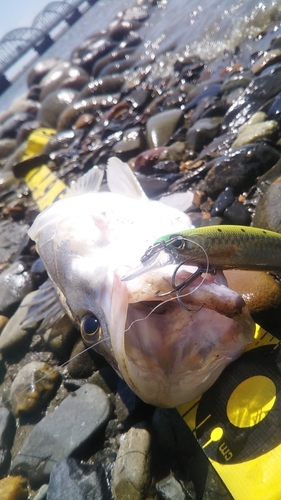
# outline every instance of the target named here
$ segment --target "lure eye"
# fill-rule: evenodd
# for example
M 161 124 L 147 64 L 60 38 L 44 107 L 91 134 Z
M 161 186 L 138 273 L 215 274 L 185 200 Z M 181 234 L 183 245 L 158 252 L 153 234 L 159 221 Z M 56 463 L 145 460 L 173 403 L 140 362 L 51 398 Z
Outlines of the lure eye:
M 175 238 L 175 237 L 171 240 L 170 244 L 178 251 L 180 251 L 185 250 L 186 246 L 186 240 L 184 238 L 180 237 Z
M 99 319 L 94 315 L 88 315 L 84 316 L 81 322 L 81 334 L 83 339 L 86 344 L 91 344 L 97 341 L 101 338 L 101 335 L 102 331 Z

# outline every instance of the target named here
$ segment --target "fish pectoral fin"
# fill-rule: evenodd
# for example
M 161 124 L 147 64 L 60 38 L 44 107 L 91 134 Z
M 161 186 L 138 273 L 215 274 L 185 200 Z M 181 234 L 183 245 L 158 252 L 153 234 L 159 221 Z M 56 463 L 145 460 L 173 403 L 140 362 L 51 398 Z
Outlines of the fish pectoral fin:
M 107 181 L 109 189 L 112 193 L 119 194 L 132 198 L 144 200 L 148 199 L 141 186 L 127 163 L 122 162 L 121 160 L 116 157 L 112 157 L 108 160 L 107 169 Z
M 39 288 L 36 294 L 31 300 L 29 304 L 25 304 L 28 306 L 26 316 L 20 326 L 24 329 L 28 329 L 36 323 L 42 322 L 37 332 L 44 332 L 65 315 L 65 312 L 60 302 L 57 294 L 50 279 L 47 279 Z
M 76 181 L 72 181 L 70 185 L 69 192 L 69 196 L 75 196 L 83 194 L 90 192 L 98 192 L 100 188 L 104 175 L 104 171 L 97 166 L 92 167 L 87 173 L 82 176 Z
M 193 205 L 193 201 L 194 195 L 192 191 L 188 190 L 186 192 L 180 193 L 173 193 L 169 195 L 160 197 L 158 201 L 165 204 L 165 205 L 170 206 L 184 212 L 188 209 Z M 190 227 L 192 227 L 192 223 L 190 221 Z

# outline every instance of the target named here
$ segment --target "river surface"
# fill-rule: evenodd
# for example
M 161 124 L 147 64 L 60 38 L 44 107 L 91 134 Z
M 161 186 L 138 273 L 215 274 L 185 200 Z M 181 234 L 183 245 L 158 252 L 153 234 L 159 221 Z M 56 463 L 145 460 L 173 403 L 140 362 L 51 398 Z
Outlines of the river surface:
M 210 60 L 222 57 L 224 51 L 233 51 L 236 47 L 248 44 L 265 29 L 270 26 L 280 25 L 281 11 L 281 0 L 265 0 L 261 3 L 257 0 L 162 0 L 157 7 L 151 8 L 151 14 L 139 31 L 145 42 L 139 50 L 139 55 L 141 59 L 166 50 L 183 50 L 187 53 L 200 55 L 204 60 Z M 119 11 L 136 4 L 136 0 L 98 0 L 92 7 L 47 50 L 37 61 L 52 56 L 56 56 L 68 59 L 71 54 L 72 50 L 92 34 L 106 29 Z M 14 98 L 24 93 L 27 89 L 26 81 L 30 65 L 17 78 L 12 85 L 0 98 L 0 110 L 8 109 Z

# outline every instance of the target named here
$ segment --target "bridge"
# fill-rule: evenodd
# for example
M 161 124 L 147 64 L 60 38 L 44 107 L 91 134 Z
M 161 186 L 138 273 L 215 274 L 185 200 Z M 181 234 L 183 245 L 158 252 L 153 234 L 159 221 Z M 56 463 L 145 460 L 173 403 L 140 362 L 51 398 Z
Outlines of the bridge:
M 83 2 L 85 5 L 85 0 L 66 0 L 64 1 L 55 1 L 48 4 L 34 19 L 31 27 L 15 29 L 7 33 L 0 41 L 0 94 L 10 86 L 10 81 L 6 78 L 5 73 L 9 68 L 32 48 L 40 55 L 55 42 L 50 35 L 50 31 L 56 27 L 60 22 L 65 21 L 70 27 L 82 14 L 79 8 Z M 86 0 L 86 4 L 92 5 L 98 0 Z

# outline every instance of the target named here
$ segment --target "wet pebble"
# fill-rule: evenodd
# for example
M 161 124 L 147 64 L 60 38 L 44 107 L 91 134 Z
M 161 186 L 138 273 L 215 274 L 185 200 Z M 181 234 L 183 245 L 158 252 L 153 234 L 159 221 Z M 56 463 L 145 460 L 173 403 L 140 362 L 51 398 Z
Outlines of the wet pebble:
M 251 221 L 251 216 L 246 207 L 241 203 L 237 200 L 234 200 L 232 204 L 226 208 L 223 214 L 223 215 L 227 220 L 229 222 L 232 224 L 243 225 L 247 226 L 250 225 Z
M 45 484 L 41 486 L 34 497 L 33 500 L 46 500 L 47 493 L 48 489 L 48 486 L 49 485 Z
M 179 109 L 171 109 L 154 115 L 148 119 L 146 124 L 147 142 L 149 148 L 155 148 L 160 146 L 164 146 L 169 140 L 171 136 L 174 132 L 179 122 L 183 115 L 182 111 Z
M 73 103 L 64 110 L 60 115 L 57 125 L 57 130 L 62 131 L 66 129 L 70 129 L 79 117 L 81 115 L 85 113 L 91 113 L 95 117 L 96 114 L 101 107 L 110 107 L 118 102 L 115 96 L 94 96 Z
M 20 369 L 15 378 L 11 386 L 9 402 L 10 402 L 13 414 L 17 417 L 36 412 L 45 406 L 53 397 L 60 382 L 60 375 L 58 371 L 46 363 L 38 361 L 32 361 Z
M 156 484 L 156 489 L 159 494 L 161 499 L 166 500 L 193 500 L 186 492 L 180 482 L 175 479 L 174 475 L 170 474 L 170 475 L 166 477 L 157 483 Z
M 254 79 L 240 96 L 227 111 L 224 120 L 225 126 L 232 130 L 237 130 L 242 125 L 267 102 L 274 97 L 280 92 L 281 76 L 280 70 L 269 74 L 262 74 Z
M 9 221 L 0 221 L 0 264 L 11 262 L 19 248 L 20 245 L 23 239 L 26 235 L 28 228 L 28 224 Z
M 120 41 L 127 35 L 132 31 L 135 31 L 140 28 L 141 24 L 139 21 L 135 20 L 123 20 L 117 19 L 110 23 L 110 24 L 108 28 L 108 33 L 109 35 L 113 40 Z
M 253 224 L 257 227 L 259 227 L 267 229 L 281 233 L 281 215 L 280 211 L 281 199 L 281 177 L 278 177 L 265 191 L 263 195 L 257 204 L 253 220 Z
M 74 328 L 73 324 L 67 315 L 64 315 L 61 319 L 56 322 L 52 327 L 48 329 L 44 332 L 43 336 L 45 343 L 51 350 L 51 351 L 56 353 L 65 359 L 68 359 L 74 344 L 77 338 L 78 334 L 77 330 Z
M 55 464 L 63 458 L 71 455 L 79 448 L 85 447 L 88 440 L 93 438 L 107 422 L 110 416 L 111 411 L 107 395 L 98 387 L 92 384 L 84 384 L 81 388 L 76 391 L 63 400 L 56 410 L 45 417 L 35 426 L 25 441 L 20 451 L 13 461 L 11 468 L 11 474 L 17 474 L 17 471 L 24 471 L 29 478 L 31 484 L 38 487 L 47 482 L 50 474 Z
M 15 114 L 9 118 L 3 123 L 0 126 L 0 138 L 16 138 L 18 132 L 20 127 L 26 122 L 33 120 L 35 115 L 37 112 L 37 109 L 36 112 L 32 114 L 28 112 L 20 112 Z
M 38 121 L 42 124 L 40 125 L 46 127 L 56 128 L 59 115 L 63 112 L 63 110 L 69 107 L 74 100 L 77 94 L 75 90 L 69 89 L 60 89 L 52 92 L 48 94 L 42 102 L 42 104 L 37 116 Z
M 27 81 L 29 87 L 32 87 L 34 85 L 38 84 L 47 73 L 55 66 L 64 61 L 62 59 L 55 57 L 51 57 L 43 60 L 44 61 L 39 61 L 35 62 L 28 74 Z
M 29 496 L 26 479 L 20 476 L 9 476 L 0 480 L 0 498 L 3 500 L 27 500 Z
M 74 82 L 79 81 L 78 88 L 80 89 L 88 81 L 89 77 L 87 73 L 81 68 L 79 66 L 73 65 L 68 61 L 62 61 L 56 65 L 44 76 L 40 82 L 41 90 L 40 97 L 40 101 L 43 101 L 47 95 L 63 86 L 64 82 L 68 82 L 68 86 L 75 89 L 78 86 Z
M 1 477 L 7 473 L 10 465 L 11 457 L 11 450 L 16 430 L 16 422 L 14 417 L 12 413 L 8 409 L 4 407 L 0 407 L 0 473 Z M 1 499 L 4 498 L 0 496 Z
M 108 54 L 98 59 L 95 63 L 92 68 L 91 73 L 95 78 L 104 76 L 117 74 L 128 68 L 127 67 L 126 63 L 121 70 L 118 66 L 118 71 L 114 70 L 114 64 L 120 65 L 123 60 L 124 64 L 129 57 L 135 50 L 134 48 L 123 48 L 125 49 L 116 48 L 115 50 Z M 129 68 L 131 64 L 129 64 L 128 66 Z M 113 67 L 113 71 L 111 70 Z
M 236 148 L 256 141 L 263 138 L 267 138 L 269 139 L 276 135 L 278 131 L 279 127 L 277 122 L 273 120 L 265 120 L 267 121 L 253 122 L 255 123 L 250 122 L 246 123 L 238 129 L 238 134 L 236 140 L 232 143 L 232 148 Z
M 269 51 L 268 51 L 253 64 L 251 68 L 251 72 L 254 74 L 258 74 L 266 67 L 281 61 L 281 49 L 276 48 Z
M 71 57 L 72 63 L 82 68 L 87 71 L 90 71 L 94 63 L 101 57 L 108 53 L 113 51 L 116 46 L 116 42 L 106 37 L 96 35 L 94 37 L 87 40 L 74 50 Z
M 186 146 L 194 151 L 199 152 L 209 143 L 215 138 L 219 131 L 222 118 L 218 117 L 212 118 L 203 118 L 195 122 L 189 129 L 186 135 Z
M 79 94 L 78 99 L 81 99 L 89 97 L 92 95 L 101 95 L 119 92 L 125 81 L 123 75 L 113 75 L 111 76 L 104 76 L 103 78 L 99 78 L 92 80 L 83 88 Z
M 0 338 L 0 351 L 5 352 L 10 351 L 14 349 L 20 344 L 28 340 L 31 336 L 32 330 L 28 329 L 22 328 L 21 323 L 25 318 L 27 311 L 29 307 L 29 303 L 36 294 L 36 291 L 27 294 L 23 299 L 20 305 L 15 312 L 11 317 L 6 323 L 1 333 Z M 34 324 L 34 329 L 36 328 L 37 324 Z
M 124 59 L 122 59 L 116 60 L 105 65 L 101 71 L 97 72 L 98 73 L 94 72 L 94 76 L 98 75 L 102 77 L 105 76 L 118 74 L 124 72 L 129 69 L 133 66 L 138 62 L 138 58 L 136 57 L 131 56 Z
M 116 143 L 113 147 L 114 152 L 119 155 L 130 154 L 131 156 L 139 153 L 144 143 L 144 138 L 141 127 L 134 127 L 136 128 L 127 129 L 124 133 L 122 139 Z
M 0 139 L 0 159 L 6 158 L 10 154 L 13 152 L 16 147 L 16 139 L 14 138 L 7 138 L 5 139 Z
M 32 275 L 27 265 L 20 261 L 17 261 L 12 264 L 0 274 L 0 305 L 1 314 L 8 315 L 15 311 L 16 308 L 26 295 L 32 291 L 34 287 Z
M 73 378 L 86 378 L 92 375 L 92 373 L 105 363 L 104 358 L 102 357 L 93 350 L 85 350 L 85 345 L 80 337 L 78 338 L 70 354 L 70 360 L 67 366 L 68 371 L 69 375 Z
M 270 169 L 279 159 L 279 153 L 275 149 L 268 145 L 261 143 L 255 143 L 231 150 L 229 154 L 214 160 L 210 163 L 210 169 L 203 181 L 199 182 L 197 187 L 211 196 L 215 196 L 225 189 L 226 186 L 231 185 L 237 194 L 238 193 L 252 186 L 258 176 L 262 175 L 266 171 Z
M 145 428 L 137 427 L 132 427 L 127 433 L 121 436 L 119 449 L 117 455 L 113 471 L 112 482 L 112 486 L 115 500 L 122 500 L 126 499 L 135 500 L 141 500 L 145 497 L 145 493 L 148 486 L 149 476 L 150 449 L 151 443 L 151 435 Z
M 220 194 L 214 203 L 210 213 L 212 217 L 221 215 L 227 207 L 229 207 L 233 203 L 235 199 L 235 195 L 234 191 L 232 187 L 226 187 L 224 191 Z
M 58 462 L 51 473 L 47 496 L 47 500 L 84 500 L 87 498 L 91 498 L 95 500 L 111 500 L 110 492 L 108 490 L 105 477 L 101 470 L 95 465 L 79 463 L 78 461 L 73 458 L 67 458 Z

